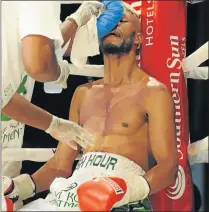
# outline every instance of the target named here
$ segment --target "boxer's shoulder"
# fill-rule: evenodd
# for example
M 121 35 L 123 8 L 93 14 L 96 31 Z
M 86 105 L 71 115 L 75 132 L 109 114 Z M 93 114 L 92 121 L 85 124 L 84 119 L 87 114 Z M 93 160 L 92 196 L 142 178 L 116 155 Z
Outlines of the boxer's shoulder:
M 100 79 L 100 80 L 95 81 L 84 84 L 81 85 L 76 88 L 75 95 L 84 96 L 86 95 L 88 91 L 89 91 L 93 88 L 94 88 L 98 87 L 103 86 L 103 80 Z
M 146 99 L 145 103 L 147 107 L 154 107 L 152 106 L 157 104 L 155 103 L 166 104 L 172 104 L 172 95 L 171 93 L 165 84 L 152 77 L 148 76 L 146 80 L 145 81 L 145 86 L 146 94 Z
M 142 86 L 148 90 L 155 92 L 155 91 L 157 92 L 158 90 L 162 90 L 167 91 L 167 89 L 166 85 L 155 78 L 146 73 L 143 69 L 139 69 L 140 71 L 135 74 L 135 78 L 137 82 L 138 81 L 141 85 L 142 83 Z
M 171 93 L 165 84 L 159 81 L 155 78 L 148 75 L 149 74 L 143 73 L 145 74 L 141 76 L 141 79 L 138 79 L 141 85 L 139 86 L 143 87 L 143 91 L 141 92 L 147 97 L 144 99 L 148 100 L 145 102 L 150 102 L 156 101 L 162 98 L 162 99 L 169 98 L 170 100 L 171 96 Z
M 155 78 L 149 76 L 147 79 L 146 87 L 150 90 L 153 90 L 153 92 L 164 91 L 168 91 L 167 86 L 163 83 L 159 81 Z

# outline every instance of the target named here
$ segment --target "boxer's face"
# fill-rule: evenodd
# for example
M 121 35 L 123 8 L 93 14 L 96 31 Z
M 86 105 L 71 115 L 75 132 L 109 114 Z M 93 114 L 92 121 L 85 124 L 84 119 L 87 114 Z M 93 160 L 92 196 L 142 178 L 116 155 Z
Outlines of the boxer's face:
M 129 11 L 125 9 L 124 11 L 124 15 L 123 17 L 114 30 L 113 30 L 105 37 L 100 41 L 100 47 L 103 53 L 107 55 L 110 54 L 128 54 L 133 46 L 141 43 L 141 25 L 137 16 Z

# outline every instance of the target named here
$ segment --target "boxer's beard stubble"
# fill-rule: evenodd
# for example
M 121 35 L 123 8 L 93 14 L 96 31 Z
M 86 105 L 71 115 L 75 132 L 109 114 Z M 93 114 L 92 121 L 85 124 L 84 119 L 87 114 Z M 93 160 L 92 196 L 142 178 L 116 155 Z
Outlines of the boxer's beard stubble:
M 104 44 L 104 39 L 101 40 L 100 45 L 101 50 L 104 55 L 108 55 L 113 54 L 111 55 L 124 54 L 128 54 L 130 51 L 134 42 L 134 40 L 135 32 L 133 32 L 130 36 L 127 41 L 123 40 L 122 44 L 119 46 L 116 45 L 111 43 L 107 44 Z

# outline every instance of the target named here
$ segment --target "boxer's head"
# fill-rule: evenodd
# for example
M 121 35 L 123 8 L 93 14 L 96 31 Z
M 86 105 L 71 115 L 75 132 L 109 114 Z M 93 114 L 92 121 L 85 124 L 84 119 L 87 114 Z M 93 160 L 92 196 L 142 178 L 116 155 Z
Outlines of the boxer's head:
M 141 44 L 142 40 L 141 29 L 141 23 L 139 17 L 134 9 L 129 6 L 125 5 L 124 8 L 124 15 L 123 17 L 116 27 L 106 36 L 100 41 L 100 47 L 104 55 L 114 54 L 128 54 L 131 50 L 133 48 L 137 48 L 137 46 Z

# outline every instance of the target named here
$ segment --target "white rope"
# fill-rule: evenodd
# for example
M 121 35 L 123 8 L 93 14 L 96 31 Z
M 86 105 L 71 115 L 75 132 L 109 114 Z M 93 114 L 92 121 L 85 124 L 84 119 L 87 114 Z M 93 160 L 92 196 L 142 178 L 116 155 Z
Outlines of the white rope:
M 183 61 L 182 67 L 184 71 L 184 72 L 189 71 L 191 71 L 195 69 L 201 64 L 207 60 L 208 60 L 209 57 L 208 52 L 208 42 L 207 42 L 198 49 L 186 58 Z
M 208 80 L 209 78 L 209 67 L 205 66 L 203 67 L 196 67 L 194 70 L 190 71 L 184 72 L 184 76 L 187 78 L 195 79 L 200 80 Z
M 208 153 L 209 137 L 207 137 L 203 139 L 190 144 L 189 143 L 188 150 L 188 154 L 190 165 L 192 165 L 198 163 L 208 163 Z
M 24 161 L 26 160 L 38 162 L 46 162 L 52 158 L 53 157 L 56 150 L 55 148 L 6 148 L 2 149 L 2 162 L 7 162 Z M 189 144 L 188 149 L 188 153 L 189 157 L 190 165 L 197 163 L 207 162 L 208 164 L 208 137 L 205 138 L 199 141 Z M 82 156 L 83 155 L 78 155 L 76 159 L 77 160 L 79 160 Z
M 104 77 L 104 66 L 102 65 L 85 65 L 85 67 L 83 68 L 78 68 L 72 64 L 69 64 L 70 74 L 73 75 L 87 76 L 96 77 Z
M 78 68 L 72 64 L 69 64 L 70 74 L 71 75 L 83 76 L 94 77 L 104 77 L 104 66 L 102 65 L 85 65 L 85 67 L 81 69 L 79 68 Z M 44 83 L 44 89 L 45 93 L 58 94 L 62 92 L 62 87 L 59 85 L 52 82 L 47 82 L 49 83 Z
M 2 161 L 5 162 L 24 161 L 26 160 L 38 162 L 46 162 L 52 158 L 53 157 L 56 150 L 55 148 L 6 148 L 2 149 Z M 81 158 L 81 155 L 80 155 L 75 159 L 78 160 Z
M 80 4 L 84 1 L 61 1 L 61 4 Z

